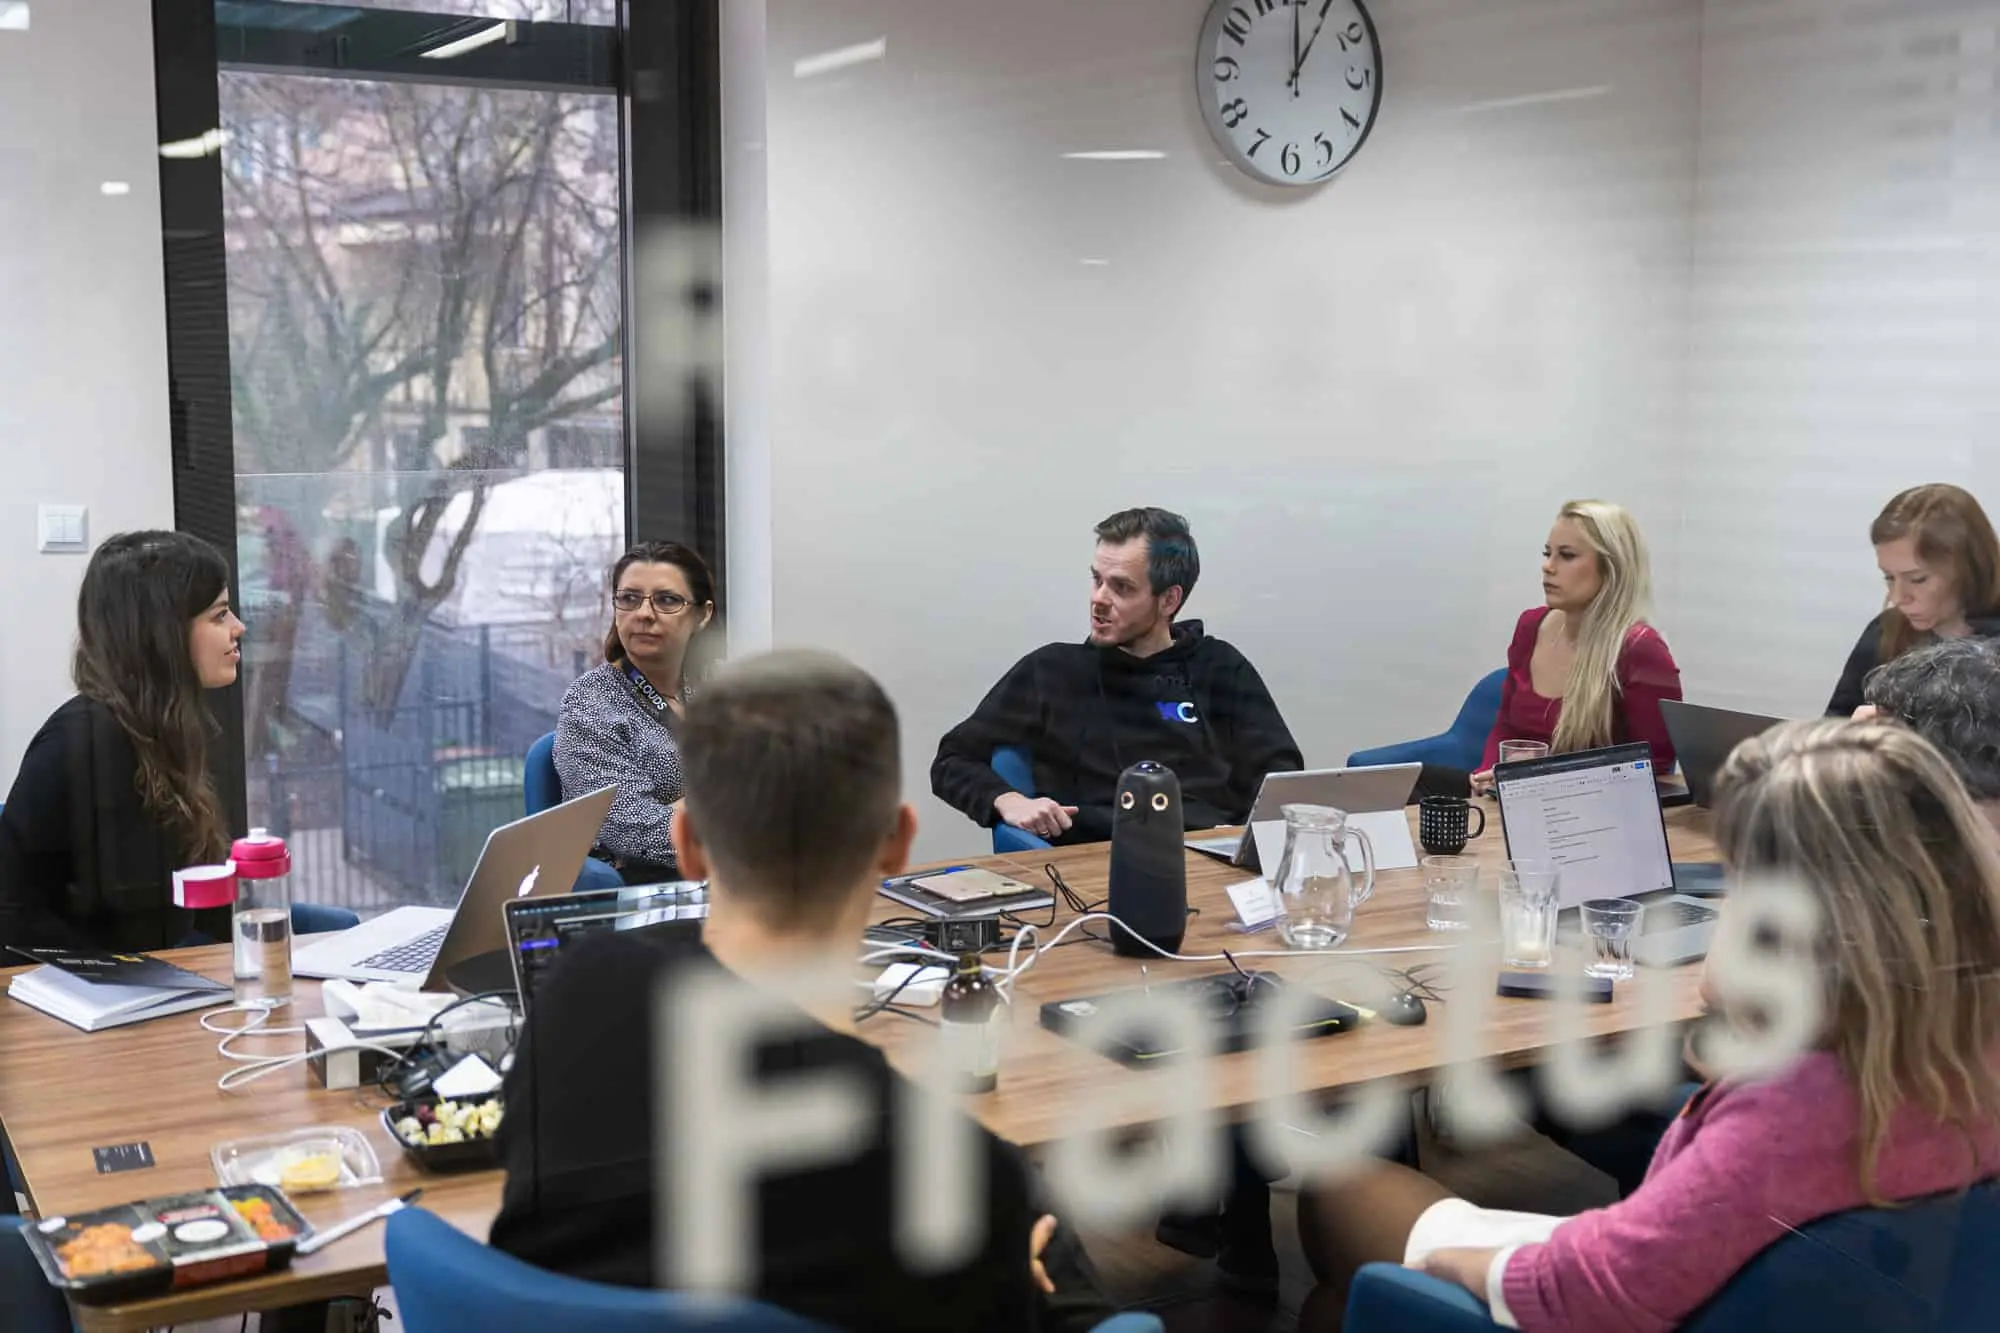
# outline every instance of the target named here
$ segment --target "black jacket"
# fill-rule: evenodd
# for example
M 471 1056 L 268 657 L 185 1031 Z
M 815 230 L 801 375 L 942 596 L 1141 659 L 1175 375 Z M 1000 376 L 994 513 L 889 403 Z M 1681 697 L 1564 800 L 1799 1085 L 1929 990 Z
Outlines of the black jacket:
M 490 1237 L 493 1246 L 545 1269 L 599 1282 L 636 1287 L 655 1286 L 656 1225 L 668 1218 L 655 1208 L 654 1071 L 671 1066 L 653 1025 L 655 986 L 667 968 L 720 967 L 708 952 L 623 933 L 586 941 L 538 987 L 505 1082 L 499 1149 L 507 1180 Z M 942 1272 L 923 1272 L 902 1262 L 892 1238 L 898 1174 L 930 1169 L 897 1140 L 898 1077 L 877 1048 L 811 1024 L 805 1036 L 759 1048 L 752 1068 L 777 1088 L 796 1077 L 845 1079 L 882 1112 L 848 1159 L 774 1169 L 756 1185 L 754 1234 L 760 1265 L 750 1295 L 835 1328 L 885 1333 L 949 1328 L 1011 1333 L 1043 1325 L 1048 1307 L 1031 1285 L 1028 1263 L 1032 1214 L 1027 1167 L 1014 1148 L 982 1130 L 986 1237 L 973 1259 Z
M 1025 747 L 1032 755 L 1037 793 L 1080 808 L 1066 843 L 1109 839 L 1113 792 L 1122 771 L 1147 758 L 1172 769 L 1179 781 L 1187 828 L 1205 828 L 1244 820 L 1267 773 L 1301 769 L 1301 753 L 1258 673 L 1243 655 L 1224 641 L 1205 637 L 1199 620 L 1175 626 L 1172 646 L 1148 658 L 1087 644 L 1049 644 L 1018 661 L 967 719 L 943 737 L 932 770 L 933 793 L 985 827 L 997 823 L 993 801 L 1012 789 L 991 767 L 992 751 L 1003 746 Z
M 31 741 L 0 816 L 0 946 L 59 946 L 133 950 L 174 947 L 198 932 L 216 940 L 229 939 L 229 911 L 192 912 L 173 906 L 171 872 L 189 865 L 177 840 L 145 807 L 137 786 L 138 758 L 123 727 L 102 703 L 76 695 L 55 711 Z
M 1866 676 L 1882 663 L 1881 654 L 1882 627 L 1886 612 L 1871 621 L 1851 652 L 1827 709 L 1827 716 L 1848 717 L 1865 703 L 1864 686 Z M 2000 637 L 2000 616 L 1967 617 L 1973 635 L 1982 638 Z M 1933 636 L 1921 636 L 1918 645 L 1933 641 Z

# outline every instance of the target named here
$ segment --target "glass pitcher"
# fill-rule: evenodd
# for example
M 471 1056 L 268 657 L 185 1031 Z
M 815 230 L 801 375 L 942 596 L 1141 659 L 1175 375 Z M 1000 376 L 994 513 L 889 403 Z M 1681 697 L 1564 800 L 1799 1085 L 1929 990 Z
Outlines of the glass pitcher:
M 1348 829 L 1346 812 L 1329 807 L 1288 804 L 1281 809 L 1286 823 L 1285 843 L 1273 882 L 1278 904 L 1277 930 L 1287 947 L 1308 950 L 1332 949 L 1341 945 L 1349 934 L 1354 908 L 1372 894 L 1374 874 L 1373 849 L 1364 831 Z M 1363 882 L 1357 889 L 1345 851 L 1349 838 L 1359 841 L 1364 868 Z

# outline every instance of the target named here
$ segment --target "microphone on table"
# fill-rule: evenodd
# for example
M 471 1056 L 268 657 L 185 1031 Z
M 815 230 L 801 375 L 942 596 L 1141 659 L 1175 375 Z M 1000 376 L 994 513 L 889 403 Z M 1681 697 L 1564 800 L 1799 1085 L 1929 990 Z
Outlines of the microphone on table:
M 1149 759 L 1133 765 L 1120 776 L 1115 795 L 1106 911 L 1115 918 L 1110 927 L 1114 949 L 1120 955 L 1151 957 L 1158 951 L 1177 953 L 1184 939 L 1187 903 L 1183 813 L 1180 788 L 1174 772 Z

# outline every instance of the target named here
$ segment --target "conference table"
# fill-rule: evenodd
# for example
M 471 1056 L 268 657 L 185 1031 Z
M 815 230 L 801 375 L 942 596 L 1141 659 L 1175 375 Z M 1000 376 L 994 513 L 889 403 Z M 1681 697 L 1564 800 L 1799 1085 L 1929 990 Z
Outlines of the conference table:
M 500 1203 L 501 1173 L 425 1174 L 406 1158 L 379 1123 L 387 1098 L 374 1087 L 332 1092 L 314 1085 L 304 1064 L 225 1093 L 215 1083 L 228 1066 L 194 1013 L 87 1035 L 20 1003 L 0 1002 L 0 1115 L 37 1215 L 55 1216 L 214 1185 L 209 1149 L 232 1138 L 316 1125 L 349 1125 L 368 1135 L 384 1167 L 381 1185 L 303 1196 L 296 1201 L 311 1223 L 324 1228 L 421 1185 L 424 1206 L 471 1235 L 484 1238 Z M 1041 1004 L 1227 970 L 1227 963 L 1120 957 L 1108 944 L 1087 941 L 1050 950 L 1016 980 L 1006 1050 L 995 1092 L 966 1099 L 967 1110 L 996 1133 L 1034 1150 L 1086 1125 L 1145 1124 L 1149 1102 L 1104 1096 L 1123 1081 L 1158 1078 L 1158 1071 L 1131 1070 L 1038 1026 Z M 381 1225 L 364 1228 L 278 1273 L 120 1306 L 76 1307 L 85 1333 L 124 1333 L 369 1292 L 387 1283 Z M 1420 871 L 1379 871 L 1373 896 L 1358 908 L 1346 949 L 1413 952 L 1245 959 L 1323 994 L 1368 1009 L 1392 992 L 1383 970 L 1440 961 L 1472 933 L 1430 931 Z M 1298 1085 L 1332 1103 L 1378 1081 L 1424 1087 L 1448 1062 L 1443 1018 L 1417 1027 L 1369 1021 L 1336 1036 L 1297 1044 Z M 1259 954 L 1283 950 L 1274 933 L 1231 930 L 1236 915 L 1225 889 L 1249 876 L 1242 870 L 1190 851 L 1187 864 L 1190 916 L 1181 954 Z M 1534 1065 L 1555 1041 L 1551 1004 L 1494 996 L 1487 983 L 1477 1052 L 1502 1067 Z M 1086 903 L 1106 896 L 1108 849 L 1098 846 L 984 858 L 973 863 L 1040 886 L 1052 865 Z M 1211 1107 L 1226 1117 L 1241 1117 L 1259 1093 L 1253 1052 L 1216 1057 L 1203 1084 Z M 906 1066 L 924 1057 L 930 1027 L 883 1015 L 861 1024 L 861 1033 Z M 1670 846 L 1677 863 L 1715 860 L 1706 811 L 1685 806 L 1666 812 Z M 1631 984 L 1623 984 L 1611 1003 L 1586 1005 L 1581 1032 L 1611 1038 L 1643 1024 Z M 151 1147 L 153 1167 L 99 1174 L 92 1149 L 144 1141 Z M 1671 971 L 1669 1022 L 1685 1022 L 1699 1013 L 1697 965 Z M 232 962 L 227 945 L 163 952 L 162 956 L 225 981 Z M 1486 892 L 1505 853 L 1496 829 L 1467 848 L 1484 863 Z M 317 983 L 300 981 L 294 1007 L 307 1017 L 321 1011 Z M 245 1051 L 301 1049 L 301 1036 L 240 1041 Z M 1043 943 L 1074 914 L 1058 906 Z M 908 911 L 884 898 L 879 920 Z

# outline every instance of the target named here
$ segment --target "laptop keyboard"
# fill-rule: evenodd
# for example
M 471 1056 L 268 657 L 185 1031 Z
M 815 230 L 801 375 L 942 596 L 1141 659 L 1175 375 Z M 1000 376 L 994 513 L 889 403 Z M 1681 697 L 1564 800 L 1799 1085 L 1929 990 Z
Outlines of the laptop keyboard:
M 1690 902 L 1669 900 L 1647 905 L 1643 918 L 1642 934 L 1650 934 L 1692 926 L 1715 920 L 1719 915 L 1716 910 Z
M 437 955 L 450 926 L 446 922 L 402 943 L 358 961 L 354 966 L 361 968 L 406 973 L 427 972 Z

